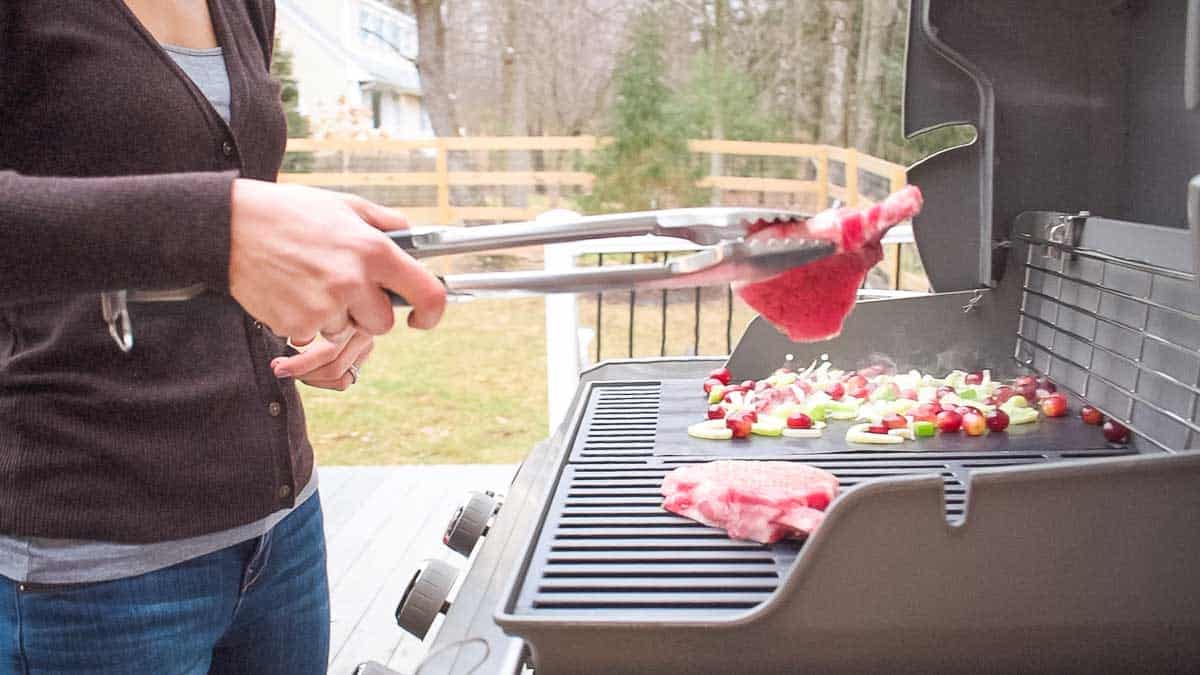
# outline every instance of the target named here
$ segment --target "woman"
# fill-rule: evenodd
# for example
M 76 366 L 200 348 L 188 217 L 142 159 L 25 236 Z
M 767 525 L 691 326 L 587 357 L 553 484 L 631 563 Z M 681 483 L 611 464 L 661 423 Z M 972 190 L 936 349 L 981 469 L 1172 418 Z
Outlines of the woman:
M 319 673 L 327 662 L 329 616 L 320 507 L 296 381 L 341 390 L 354 383 L 376 336 L 393 327 L 387 288 L 411 301 L 410 327 L 432 328 L 445 307 L 442 285 L 379 232 L 406 225 L 393 213 L 359 198 L 274 183 L 286 140 L 277 86 L 268 76 L 275 18 L 271 0 L 0 0 L 0 673 Z M 137 291 L 190 288 L 186 302 L 147 302 Z M 319 333 L 326 338 L 298 355 L 279 335 L 305 345 Z M 123 301 L 132 317 L 133 349 L 120 319 Z

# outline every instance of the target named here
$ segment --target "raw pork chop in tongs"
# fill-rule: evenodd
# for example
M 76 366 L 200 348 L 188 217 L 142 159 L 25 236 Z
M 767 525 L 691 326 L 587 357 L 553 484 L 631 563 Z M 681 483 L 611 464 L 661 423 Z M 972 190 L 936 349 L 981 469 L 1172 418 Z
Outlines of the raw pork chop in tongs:
M 763 223 L 748 236 L 747 240 L 772 239 L 827 240 L 837 244 L 839 250 L 836 254 L 787 271 L 770 279 L 735 286 L 740 297 L 766 319 L 795 341 L 806 342 L 829 339 L 840 334 L 844 319 L 852 310 L 865 274 L 884 257 L 880 240 L 889 228 L 915 216 L 922 206 L 922 194 L 916 186 L 909 185 L 890 195 L 882 202 L 865 209 L 844 208 L 827 210 L 807 220 L 773 224 Z

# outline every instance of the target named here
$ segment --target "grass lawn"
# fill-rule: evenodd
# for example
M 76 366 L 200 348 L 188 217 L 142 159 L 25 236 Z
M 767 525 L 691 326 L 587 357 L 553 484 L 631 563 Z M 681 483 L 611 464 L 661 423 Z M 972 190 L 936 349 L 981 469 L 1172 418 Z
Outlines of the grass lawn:
M 520 461 L 534 444 L 548 436 L 545 348 L 544 303 L 539 297 L 452 303 L 438 329 L 428 332 L 399 328 L 376 341 L 376 348 L 362 371 L 362 380 L 344 393 L 301 387 L 312 442 L 320 464 L 503 463 Z M 602 346 L 604 359 L 627 357 L 629 328 L 628 293 L 605 293 Z M 640 295 L 635 312 L 635 356 L 659 356 L 661 328 L 660 294 Z M 695 316 L 691 292 L 673 297 L 667 315 L 668 355 L 692 354 Z M 726 303 L 724 291 L 704 293 L 700 354 L 724 354 Z M 579 301 L 580 327 L 595 329 L 595 296 L 584 296 Z M 738 301 L 734 310 L 733 337 L 735 343 L 753 313 Z M 589 350 L 589 359 L 595 358 L 594 341 Z
M 437 331 L 406 330 L 399 315 L 396 330 L 376 340 L 376 348 L 362 370 L 362 380 L 345 392 L 335 392 L 300 386 L 308 417 L 310 436 L 319 464 L 484 463 L 519 462 L 535 443 L 547 436 L 544 305 L 540 297 L 452 303 Z

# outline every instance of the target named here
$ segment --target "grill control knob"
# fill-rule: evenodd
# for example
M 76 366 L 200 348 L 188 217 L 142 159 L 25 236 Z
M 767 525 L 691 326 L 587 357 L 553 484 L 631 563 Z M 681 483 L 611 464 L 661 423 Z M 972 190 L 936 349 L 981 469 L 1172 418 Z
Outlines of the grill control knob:
M 403 594 L 395 612 L 395 617 L 399 626 L 419 639 L 424 639 L 438 614 L 446 612 L 450 606 L 447 599 L 458 575 L 458 570 L 447 562 L 435 559 L 429 559 L 415 572 Z
M 443 543 L 452 550 L 466 557 L 470 555 L 480 538 L 487 533 L 489 520 L 500 509 L 500 503 L 492 492 L 472 493 L 464 505 L 458 508 L 450 520 L 443 536 Z

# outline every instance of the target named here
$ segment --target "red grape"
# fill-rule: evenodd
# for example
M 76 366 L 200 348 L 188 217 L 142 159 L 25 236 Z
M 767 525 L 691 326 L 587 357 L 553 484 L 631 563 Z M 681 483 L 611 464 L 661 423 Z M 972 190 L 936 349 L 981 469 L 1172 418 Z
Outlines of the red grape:
M 987 428 L 987 423 L 983 415 L 975 410 L 971 410 L 962 416 L 962 428 L 965 433 L 970 436 L 978 436 L 984 434 Z
M 745 412 L 737 412 L 726 417 L 726 427 L 730 429 L 734 438 L 745 438 L 750 435 L 753 422 Z
M 1082 419 L 1086 424 L 1097 425 L 1103 424 L 1105 420 L 1105 416 L 1096 408 L 1092 406 L 1083 406 L 1080 411 L 1080 415 Z
M 1107 441 L 1114 443 L 1124 443 L 1128 442 L 1129 436 L 1129 430 L 1123 425 L 1113 420 L 1107 420 L 1102 427 L 1102 431 Z
M 845 394 L 845 387 L 840 383 L 836 383 L 836 382 L 826 387 L 825 392 L 834 400 L 841 400 Z
M 718 385 L 725 386 L 720 380 L 713 378 L 709 378 L 704 381 L 703 386 L 704 391 L 706 394 L 710 392 L 713 387 Z
M 897 414 L 889 414 L 882 418 L 882 423 L 887 429 L 902 428 L 907 426 L 907 420 L 903 417 Z
M 884 434 L 888 434 L 888 427 L 882 424 L 874 424 L 867 427 L 866 431 L 869 433 Z
M 797 412 L 799 413 L 794 413 L 787 418 L 787 424 L 788 428 L 797 429 L 810 429 L 813 425 L 813 420 L 808 414 Z
M 707 411 L 708 420 L 725 418 L 725 409 L 719 405 L 710 405 Z
M 958 431 L 961 427 L 963 422 L 963 416 L 952 410 L 945 410 L 938 414 L 936 421 L 939 430 L 949 433 Z
M 723 384 L 728 384 L 731 380 L 731 373 L 728 368 L 722 367 L 716 369 L 709 373 L 708 378 L 719 380 Z
M 1039 405 L 1042 413 L 1048 417 L 1061 417 L 1067 415 L 1068 403 L 1066 396 L 1060 393 L 1052 393 L 1040 400 Z
M 1009 415 L 1002 410 L 997 409 L 993 411 L 986 416 L 986 422 L 988 429 L 994 432 L 999 432 L 1003 431 L 1009 426 L 1010 420 Z

